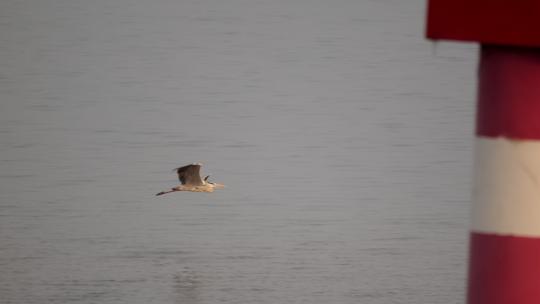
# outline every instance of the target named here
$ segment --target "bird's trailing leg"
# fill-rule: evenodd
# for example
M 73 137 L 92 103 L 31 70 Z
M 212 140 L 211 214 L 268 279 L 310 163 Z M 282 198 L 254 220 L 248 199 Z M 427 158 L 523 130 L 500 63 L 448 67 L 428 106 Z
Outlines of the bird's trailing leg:
M 156 196 L 158 196 L 173 192 L 176 190 L 171 190 L 169 191 L 162 191 L 156 194 Z
M 156 194 L 156 196 L 160 196 L 161 195 L 178 191 L 185 191 L 187 190 L 184 186 L 181 185 L 171 188 L 171 190 L 163 191 Z
M 165 191 L 160 192 L 155 195 L 158 196 L 173 192 L 180 191 L 181 191 L 181 187 L 173 187 L 175 188 L 171 188 L 171 190 Z

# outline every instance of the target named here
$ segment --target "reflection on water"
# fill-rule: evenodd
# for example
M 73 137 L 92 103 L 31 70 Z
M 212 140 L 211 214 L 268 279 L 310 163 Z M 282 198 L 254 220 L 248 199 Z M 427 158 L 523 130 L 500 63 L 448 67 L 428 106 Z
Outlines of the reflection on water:
M 189 270 L 185 270 L 175 275 L 174 279 L 175 285 L 175 289 L 177 294 L 176 303 L 188 304 L 192 304 L 201 303 L 199 295 L 199 286 L 201 282 L 198 278 L 195 272 Z
M 468 200 L 475 48 L 468 45 L 440 46 L 435 56 L 422 38 L 424 1 L 339 1 L 331 6 L 325 1 L 156 1 L 59 1 L 9 0 L 0 2 L 0 273 L 0 297 L 3 303 L 347 303 L 461 303 L 464 283 Z M 177 193 L 157 198 L 153 194 L 178 183 L 172 168 L 197 161 L 204 162 L 203 172 L 228 185 L 223 191 L 211 193 Z

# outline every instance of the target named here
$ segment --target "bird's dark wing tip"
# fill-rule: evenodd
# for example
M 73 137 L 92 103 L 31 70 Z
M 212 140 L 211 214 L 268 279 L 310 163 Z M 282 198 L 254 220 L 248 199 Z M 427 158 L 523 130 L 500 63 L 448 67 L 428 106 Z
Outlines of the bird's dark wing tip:
M 199 162 L 195 163 L 193 163 L 191 164 L 178 167 L 172 169 L 173 172 L 177 172 L 179 169 L 180 171 L 185 170 L 193 166 L 197 166 L 201 167 L 203 164 Z

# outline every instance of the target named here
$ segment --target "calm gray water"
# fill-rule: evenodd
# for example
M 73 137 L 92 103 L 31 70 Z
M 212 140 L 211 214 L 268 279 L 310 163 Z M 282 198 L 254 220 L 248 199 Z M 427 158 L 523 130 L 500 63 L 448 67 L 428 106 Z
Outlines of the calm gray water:
M 423 39 L 425 2 L 421 1 L 379 0 L 300 0 L 286 1 L 154 0 L 2 0 L 0 6 L 0 303 L 235 303 L 378 303 L 445 304 L 462 302 L 464 289 L 476 58 L 475 45 L 446 44 L 435 45 Z M 178 193 L 157 197 L 153 194 L 178 184 L 172 168 L 197 161 L 204 162 L 203 171 L 228 187 L 213 193 Z

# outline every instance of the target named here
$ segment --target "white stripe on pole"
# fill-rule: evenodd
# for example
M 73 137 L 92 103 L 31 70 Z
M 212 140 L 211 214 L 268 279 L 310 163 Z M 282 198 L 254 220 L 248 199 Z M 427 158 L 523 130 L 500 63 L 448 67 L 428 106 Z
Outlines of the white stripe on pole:
M 476 142 L 475 161 L 476 170 L 474 179 L 472 221 L 472 231 L 505 235 L 510 235 L 536 237 L 540 237 L 540 141 L 524 140 L 513 140 L 505 138 L 478 137 Z

